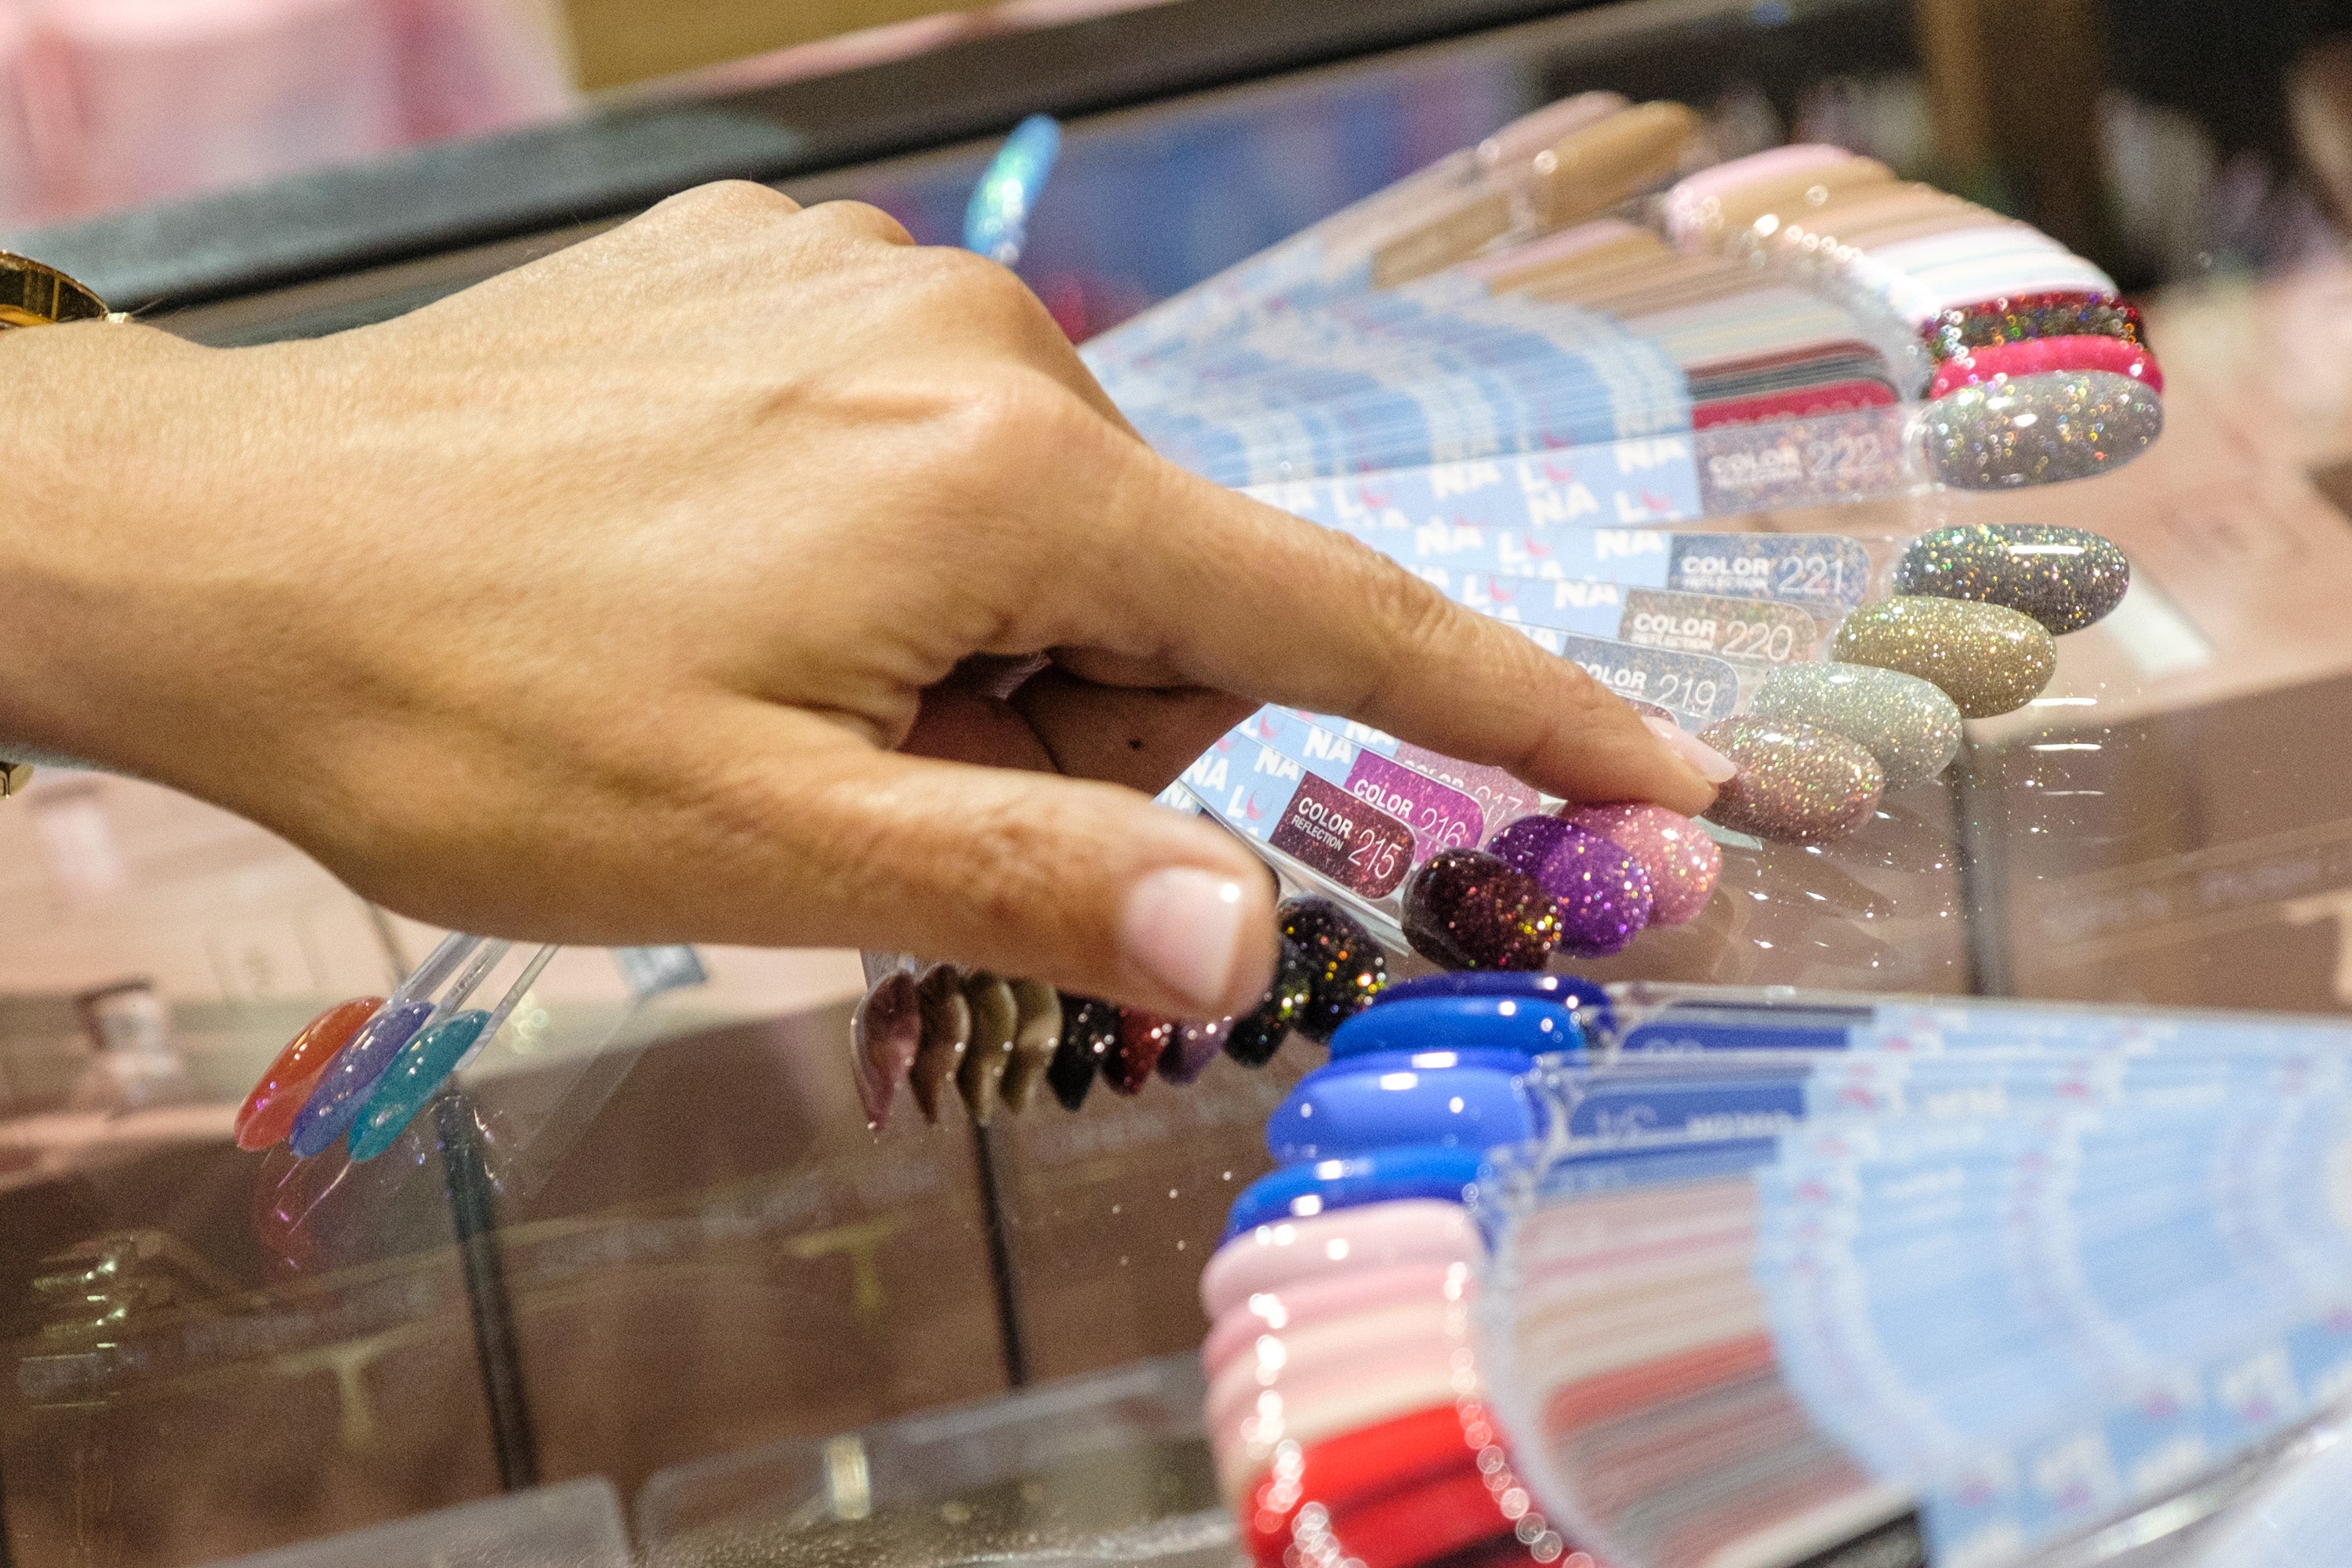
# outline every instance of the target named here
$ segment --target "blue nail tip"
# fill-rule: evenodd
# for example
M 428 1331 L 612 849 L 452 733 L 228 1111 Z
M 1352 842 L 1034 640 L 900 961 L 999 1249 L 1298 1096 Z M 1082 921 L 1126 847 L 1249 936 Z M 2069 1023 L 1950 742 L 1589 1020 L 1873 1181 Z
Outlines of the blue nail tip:
M 1471 1148 L 1442 1147 L 1391 1148 L 1361 1156 L 1321 1160 L 1286 1166 L 1257 1180 L 1235 1198 L 1221 1244 L 1263 1225 L 1298 1219 L 1350 1207 L 1406 1199 L 1428 1199 L 1467 1204 L 1475 1194 L 1485 1163 L 1484 1152 Z
M 1286 1163 L 1352 1156 L 1386 1149 L 1420 1145 L 1449 1145 L 1478 1150 L 1521 1143 L 1539 1135 L 1549 1122 L 1541 1100 L 1528 1089 L 1524 1059 L 1514 1067 L 1415 1064 L 1457 1062 L 1462 1052 L 1376 1053 L 1317 1070 L 1300 1082 L 1269 1119 L 1265 1142 L 1275 1159 Z M 1483 1057 L 1510 1058 L 1508 1053 L 1476 1053 Z
M 1542 998 L 1557 1002 L 1577 1014 L 1590 1034 L 1605 1030 L 1613 1016 L 1610 995 L 1603 985 L 1574 974 L 1500 971 L 1463 971 L 1440 973 L 1391 983 L 1371 1001 L 1374 1007 L 1439 996 L 1501 996 Z
M 329 1148 L 356 1119 L 371 1090 L 399 1052 L 431 1016 L 435 1005 L 429 1001 L 416 1000 L 384 1006 L 339 1054 L 297 1116 L 289 1142 L 294 1154 L 312 1157 Z
M 421 1031 L 404 1047 L 391 1067 L 382 1075 L 351 1129 L 351 1158 L 366 1162 L 389 1149 L 417 1113 L 435 1096 L 460 1061 L 480 1037 L 490 1016 L 487 1010 L 474 1009 L 454 1015 Z
M 1329 1047 L 1334 1062 L 1376 1052 L 1451 1049 L 1507 1050 L 1526 1057 L 1582 1048 L 1586 1040 L 1575 1013 L 1554 999 L 1512 994 L 1429 994 L 1400 1001 L 1382 1000 L 1343 1024 L 1333 1035 Z

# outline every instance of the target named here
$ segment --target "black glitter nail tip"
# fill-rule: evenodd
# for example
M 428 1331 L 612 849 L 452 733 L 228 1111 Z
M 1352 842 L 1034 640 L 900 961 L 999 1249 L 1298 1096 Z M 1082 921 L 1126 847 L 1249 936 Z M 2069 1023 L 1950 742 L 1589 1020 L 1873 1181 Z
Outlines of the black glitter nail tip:
M 1287 900 L 1276 909 L 1277 921 L 1282 936 L 1299 946 L 1310 971 L 1310 997 L 1292 1026 L 1317 1043 L 1327 1043 L 1338 1027 L 1364 1008 L 1389 980 L 1385 957 L 1364 927 L 1329 900 L 1310 897 Z
M 1065 994 L 1062 998 L 1063 1015 L 1061 1040 L 1046 1073 L 1047 1087 L 1066 1110 L 1076 1111 L 1087 1100 L 1102 1063 L 1116 1050 L 1118 1042 L 1118 1009 L 1099 1000 Z
M 1261 1068 L 1269 1063 L 1312 1004 L 1315 971 L 1304 949 L 1286 936 L 1280 940 L 1275 976 L 1267 993 L 1255 1008 L 1234 1020 L 1223 1043 L 1227 1055 L 1246 1068 Z
M 1484 850 L 1449 849 L 1432 857 L 1413 876 L 1406 888 L 1402 925 L 1408 942 L 1420 954 L 1450 970 L 1541 971 L 1561 940 L 1561 925 L 1557 903 L 1535 879 Z

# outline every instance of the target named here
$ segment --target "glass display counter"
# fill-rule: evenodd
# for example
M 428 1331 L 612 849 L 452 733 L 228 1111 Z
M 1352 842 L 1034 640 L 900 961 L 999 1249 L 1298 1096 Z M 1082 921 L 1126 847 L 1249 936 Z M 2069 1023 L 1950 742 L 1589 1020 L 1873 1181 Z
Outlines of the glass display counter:
M 278 1045 L 320 1005 L 404 972 L 435 934 L 367 909 L 260 830 L 131 780 L 50 774 L 0 826 L 0 879 L 33 921 L 0 973 L 0 1568 L 167 1568 L 267 1552 L 273 1568 L 355 1562 L 944 1564 L 977 1559 L 1205 1565 L 1235 1560 L 1198 1424 L 1199 1273 L 1234 1194 L 1269 1167 L 1261 1130 L 1314 1053 L 1297 1043 L 1262 1073 L 1218 1061 L 1198 1083 L 970 1126 L 865 1128 L 846 1046 L 855 956 L 704 951 L 701 983 L 650 994 L 606 953 L 566 952 L 430 1129 L 363 1167 L 237 1152 L 230 1108 Z M 2352 789 L 2327 758 L 2352 704 L 2352 270 L 2339 262 L 2154 294 L 2147 317 L 2169 374 L 2166 437 L 2126 473 L 2029 495 L 1952 496 L 1734 520 L 1724 526 L 1899 538 L 1947 521 L 2055 521 L 2097 529 L 2124 545 L 2137 574 L 2123 611 L 2065 644 L 2057 679 L 2022 713 L 1976 725 L 1952 777 L 1889 797 L 1873 831 L 1838 847 L 1734 849 L 1706 915 L 1583 970 L 1595 976 L 2336 1011 L 2352 1004 Z M 1076 117 L 1052 196 L 1034 223 L 1024 273 L 1075 336 L 1097 331 L 1554 96 L 1601 86 L 1700 105 L 1728 152 L 1811 131 L 1932 160 L 1906 8 L 1855 0 L 1642 0 Z M 504 231 L 287 264 L 283 248 L 181 278 L 119 223 L 98 247 L 175 331 L 223 345 L 317 333 L 393 315 L 593 230 L 539 221 L 544 191 L 520 190 Z M 793 195 L 875 201 L 928 241 L 949 242 L 992 142 L 977 140 L 785 178 Z M 96 1018 L 129 982 L 163 1005 L 134 1063 Z M 556 189 L 580 174 L 557 140 L 495 155 Z M 705 106 L 679 100 L 669 128 L 689 137 Z M 314 184 L 279 216 L 320 210 Z

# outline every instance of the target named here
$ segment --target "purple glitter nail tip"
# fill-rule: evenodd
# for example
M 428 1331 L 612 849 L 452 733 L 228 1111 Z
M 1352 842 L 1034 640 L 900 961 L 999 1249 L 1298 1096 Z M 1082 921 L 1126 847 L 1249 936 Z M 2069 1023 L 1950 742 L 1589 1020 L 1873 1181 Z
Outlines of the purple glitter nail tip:
M 1559 950 L 1580 957 L 1601 957 L 1622 951 L 1650 921 L 1654 901 L 1651 879 L 1637 858 L 1618 843 L 1556 816 L 1530 816 L 1507 826 L 1489 841 L 1488 851 L 1533 879 L 1558 902 L 1560 926 Z

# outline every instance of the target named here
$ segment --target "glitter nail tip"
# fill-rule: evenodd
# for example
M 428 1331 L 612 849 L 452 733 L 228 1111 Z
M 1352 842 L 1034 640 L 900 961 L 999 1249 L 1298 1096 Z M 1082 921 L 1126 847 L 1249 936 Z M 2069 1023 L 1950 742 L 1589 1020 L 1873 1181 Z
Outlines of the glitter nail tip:
M 2042 524 L 1979 524 L 1936 529 L 1915 539 L 1896 563 L 1895 583 L 1898 594 L 1966 599 L 2000 605 L 2033 617 L 2056 636 L 2090 626 L 2117 607 L 2130 586 L 2130 566 L 2122 550 L 2103 535 L 2084 530 Z
M 1065 995 L 1062 1000 L 1061 1040 L 1045 1075 L 1048 1087 L 1066 1110 L 1075 1112 L 1084 1104 L 1102 1065 L 1117 1048 L 1118 1035 L 1118 1008 L 1098 999 Z
M 909 1073 L 922 1041 L 922 1018 L 915 975 L 903 970 L 885 976 L 859 1005 L 853 1021 L 855 1080 L 870 1130 L 878 1131 L 887 1126 L 898 1081 Z
M 1017 1011 L 1013 1054 L 998 1090 L 1005 1108 L 1016 1113 L 1024 1111 L 1058 1051 L 1063 1031 L 1063 1004 L 1055 988 L 1038 981 L 1023 980 L 1011 983 Z
M 1100 1069 L 1104 1081 L 1117 1092 L 1127 1097 L 1139 1094 L 1150 1079 L 1161 1058 L 1174 1042 L 1178 1026 L 1174 1020 L 1141 1010 L 1123 1007 L 1118 1010 L 1116 1046 L 1101 1061 Z
M 1675 926 L 1696 918 L 1708 903 L 1722 871 L 1721 848 L 1693 820 L 1656 805 L 1629 803 L 1564 808 L 1560 815 L 1568 821 L 1620 846 L 1639 862 L 1648 876 L 1654 900 L 1648 922 L 1653 926 Z
M 1302 950 L 1310 972 L 1310 1000 L 1292 1026 L 1317 1043 L 1327 1043 L 1337 1027 L 1361 1010 L 1388 982 L 1386 959 L 1367 930 L 1336 904 L 1323 898 L 1305 897 L 1286 900 L 1276 911 L 1281 935 Z
M 1236 1020 L 1230 1018 L 1179 1023 L 1173 1038 L 1159 1058 L 1158 1070 L 1162 1079 L 1179 1086 L 1192 1083 L 1222 1052 L 1226 1035 Z
M 2045 689 L 2055 668 L 2056 647 L 2049 630 L 2032 617 L 2005 605 L 1924 595 L 1898 595 L 1862 606 L 1847 616 L 1832 642 L 1833 660 L 1896 670 L 1930 682 L 1948 696 L 1965 719 L 1989 718 L 2021 708 Z
M 1652 921 L 1654 899 L 1647 871 L 1627 847 L 1559 817 L 1538 815 L 1523 817 L 1507 826 L 1488 841 L 1487 851 L 1534 879 L 1558 903 L 1560 926 L 1559 949 L 1577 956 L 1598 957 L 1620 952 Z
M 961 973 L 951 965 L 938 963 L 926 972 L 919 984 L 918 994 L 920 1016 L 920 1043 L 909 1069 L 908 1081 L 919 1112 L 931 1124 L 938 1124 L 943 1089 L 956 1073 L 970 1045 L 972 1029 L 971 1009 L 962 989 Z
M 1286 1039 L 1312 1005 L 1317 972 L 1304 948 L 1287 937 L 1280 938 L 1276 973 L 1265 995 L 1251 1012 L 1234 1020 L 1222 1043 L 1224 1052 L 1245 1068 L 1259 1068 L 1270 1062 Z
M 1771 674 L 1751 700 L 1751 715 L 1808 725 L 1845 737 L 1867 748 L 1881 768 L 1885 791 L 1898 790 L 1938 776 L 1957 754 L 1962 737 L 1962 716 L 1952 700 L 1938 686 L 1902 670 L 1864 664 L 1829 663 L 1784 666 Z
M 1935 478 L 1959 489 L 1994 489 L 2080 479 L 2118 468 L 2153 444 L 2164 425 L 2161 399 L 2147 386 L 2122 375 L 2093 371 L 2022 376 L 1958 391 L 1927 405 L 1920 419 L 1925 458 Z
M 1457 848 L 1440 851 L 1417 870 L 1407 885 L 1401 924 L 1407 941 L 1418 953 L 1444 968 L 1529 971 L 1543 969 L 1562 938 L 1559 903 L 1536 879 L 1486 851 Z
M 1705 816 L 1719 826 L 1769 841 L 1822 845 L 1842 838 L 1869 819 L 1882 794 L 1883 773 L 1866 748 L 1838 734 L 1805 724 L 1753 717 L 1725 720 L 1701 732 L 1704 739 L 1738 763 L 1741 773 L 1723 786 Z
M 1937 364 L 1927 395 L 1935 400 L 1968 387 L 1990 385 L 2003 378 L 2014 379 L 2050 373 L 2097 371 L 2127 377 L 2160 395 L 2164 389 L 2163 371 L 2153 354 L 2143 346 L 2114 337 L 2095 334 L 2073 334 L 1985 345 L 1963 350 Z
M 965 979 L 964 991 L 971 1019 L 971 1037 L 956 1071 L 957 1089 L 975 1126 L 989 1126 L 999 1105 L 1001 1085 L 1014 1054 L 1019 1009 L 1009 984 L 999 976 L 977 972 Z

